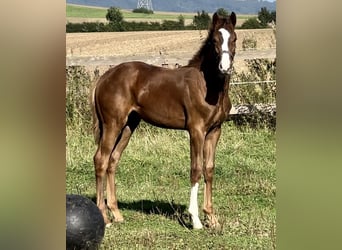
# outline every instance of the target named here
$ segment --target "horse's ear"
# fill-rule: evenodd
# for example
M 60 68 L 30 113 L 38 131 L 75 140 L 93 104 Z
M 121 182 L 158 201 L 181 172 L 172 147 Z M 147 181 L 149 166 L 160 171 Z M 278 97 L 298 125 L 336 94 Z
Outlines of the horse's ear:
M 230 18 L 230 21 L 233 25 L 235 28 L 236 22 L 236 14 L 233 12 L 232 12 L 229 18 Z
M 213 20 L 212 23 L 214 28 L 217 23 L 219 18 L 219 16 L 216 11 L 213 16 Z

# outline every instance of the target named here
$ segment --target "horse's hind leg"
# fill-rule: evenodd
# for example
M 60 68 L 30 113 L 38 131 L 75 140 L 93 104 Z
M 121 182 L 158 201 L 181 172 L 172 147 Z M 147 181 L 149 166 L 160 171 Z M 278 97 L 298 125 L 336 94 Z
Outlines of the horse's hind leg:
M 104 200 L 104 187 L 105 175 L 108 168 L 110 156 L 115 145 L 115 142 L 120 131 L 114 122 L 107 124 L 103 124 L 103 130 L 101 138 L 99 143 L 98 148 L 94 157 L 95 172 L 96 178 L 96 187 L 97 205 L 101 212 L 104 218 L 105 224 L 109 224 L 110 220 L 108 219 L 107 214 L 106 206 Z
M 127 125 L 123 129 L 118 139 L 115 147 L 110 157 L 109 166 L 107 170 L 107 205 L 112 212 L 114 216 L 114 220 L 117 222 L 123 222 L 123 217 L 120 212 L 118 208 L 116 193 L 115 180 L 115 173 L 122 153 L 128 144 L 130 138 L 135 129 L 139 125 L 140 119 L 135 113 L 131 113 L 128 119 Z

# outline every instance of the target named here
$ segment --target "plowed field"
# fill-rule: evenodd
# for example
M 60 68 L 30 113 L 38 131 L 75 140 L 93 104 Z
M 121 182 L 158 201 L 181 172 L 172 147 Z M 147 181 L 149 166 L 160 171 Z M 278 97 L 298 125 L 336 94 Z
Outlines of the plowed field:
M 168 65 L 172 66 L 176 63 L 183 65 L 187 63 L 200 47 L 207 34 L 207 31 L 144 31 L 140 32 L 113 32 L 91 33 L 70 33 L 66 34 L 66 65 L 84 65 L 90 67 L 95 67 L 113 65 L 126 61 L 138 60 L 157 65 Z M 235 67 L 239 69 L 239 64 L 243 69 L 243 60 L 254 58 L 272 58 L 276 57 L 276 39 L 273 29 L 262 29 L 260 30 L 236 30 L 238 38 L 237 43 L 237 50 L 235 60 Z M 249 38 L 257 41 L 255 49 L 242 50 L 242 41 Z

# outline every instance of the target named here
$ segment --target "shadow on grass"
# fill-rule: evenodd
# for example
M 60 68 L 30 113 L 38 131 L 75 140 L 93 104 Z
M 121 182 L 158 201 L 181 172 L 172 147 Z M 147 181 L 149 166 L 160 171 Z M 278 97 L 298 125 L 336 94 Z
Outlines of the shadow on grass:
M 149 215 L 160 215 L 165 217 L 171 220 L 178 221 L 179 224 L 184 227 L 190 229 L 192 228 L 191 219 L 189 214 L 186 209 L 186 205 L 176 204 L 172 201 L 162 201 L 158 200 L 154 201 L 148 200 L 137 200 L 139 201 L 125 202 L 118 202 L 119 209 L 126 210 L 130 210 L 142 213 Z M 96 196 L 88 196 L 87 198 L 91 199 L 96 205 Z
M 176 204 L 172 201 L 162 201 L 158 200 L 154 201 L 148 200 L 137 200 L 139 201 L 127 202 L 118 202 L 119 209 L 124 209 L 131 210 L 143 213 L 149 215 L 160 215 L 165 217 L 171 220 L 175 220 L 184 227 L 188 228 L 192 228 L 190 221 L 190 217 L 186 210 L 186 205 Z

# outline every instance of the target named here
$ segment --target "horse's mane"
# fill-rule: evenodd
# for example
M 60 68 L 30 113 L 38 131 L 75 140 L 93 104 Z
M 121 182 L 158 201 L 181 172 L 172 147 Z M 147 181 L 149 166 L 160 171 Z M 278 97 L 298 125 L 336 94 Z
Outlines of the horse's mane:
M 213 27 L 209 27 L 211 28 L 208 31 L 208 35 L 207 37 L 200 48 L 188 63 L 188 66 L 192 66 L 200 69 L 201 67 L 202 62 L 204 58 L 204 57 L 210 49 L 212 45 L 213 33 Z

